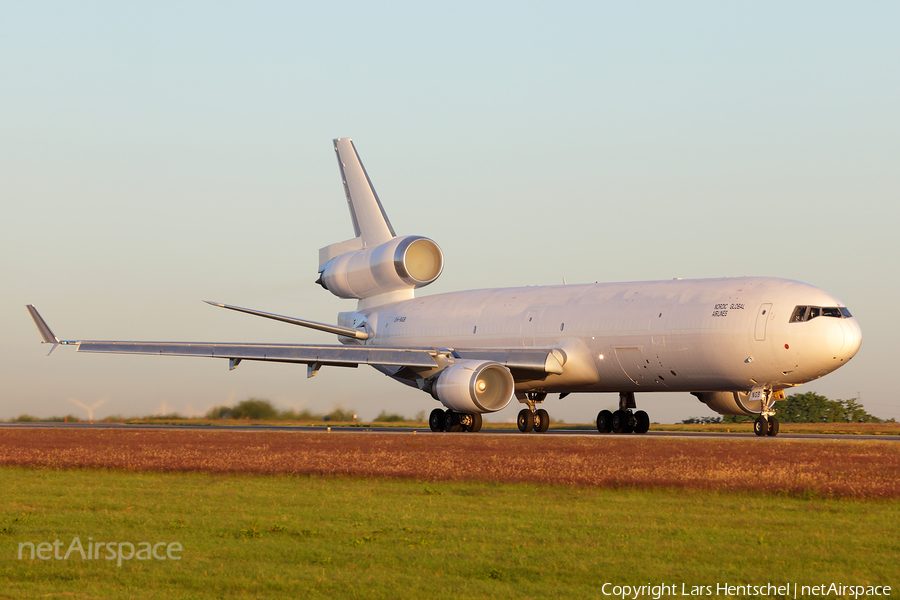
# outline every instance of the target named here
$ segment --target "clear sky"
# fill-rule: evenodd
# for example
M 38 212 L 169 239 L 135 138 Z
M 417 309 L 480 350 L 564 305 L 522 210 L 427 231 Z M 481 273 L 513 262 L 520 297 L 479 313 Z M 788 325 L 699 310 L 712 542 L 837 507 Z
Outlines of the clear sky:
M 333 343 L 334 337 L 203 305 L 203 298 L 331 323 L 355 302 L 339 300 L 315 285 L 318 248 L 353 236 L 331 138 L 352 136 L 397 233 L 431 236 L 445 250 L 445 274 L 421 294 L 493 286 L 759 275 L 798 279 L 824 288 L 846 303 L 862 325 L 863 348 L 846 367 L 804 388 L 834 398 L 857 397 L 873 415 L 900 418 L 900 405 L 893 384 L 900 320 L 897 258 L 900 254 L 900 7 L 897 3 L 537 2 L 370 3 L 280 2 L 1 2 L 0 36 L 0 416 L 82 414 L 67 398 L 90 404 L 107 399 L 96 414 L 142 415 L 170 409 L 191 414 L 253 396 L 269 398 L 281 408 L 353 408 L 366 420 L 384 409 L 409 416 L 436 406 L 431 398 L 368 369 L 324 369 L 310 381 L 303 366 L 245 363 L 232 373 L 218 360 L 86 355 L 61 347 L 50 358 L 23 306 L 34 303 L 60 338 Z M 638 395 L 638 402 L 657 422 L 714 414 L 686 394 Z M 608 394 L 553 399 L 545 405 L 553 417 L 589 421 L 618 400 Z M 519 407 L 511 405 L 500 416 L 511 419 Z

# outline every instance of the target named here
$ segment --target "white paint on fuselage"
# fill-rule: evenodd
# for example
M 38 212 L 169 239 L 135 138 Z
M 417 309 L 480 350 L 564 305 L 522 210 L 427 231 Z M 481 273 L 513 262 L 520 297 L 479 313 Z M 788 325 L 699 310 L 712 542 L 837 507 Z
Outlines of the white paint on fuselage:
M 517 390 L 617 392 L 621 391 L 746 391 L 762 385 L 780 389 L 814 380 L 846 363 L 858 351 L 862 336 L 856 320 L 822 316 L 803 323 L 789 323 L 795 306 L 844 306 L 837 298 L 814 286 L 790 280 L 767 278 L 727 278 L 715 279 L 552 286 L 474 290 L 428 296 L 341 315 L 342 324 L 364 317 L 373 336 L 366 344 L 404 347 L 457 348 L 562 347 L 568 358 L 563 375 L 550 375 L 540 380 L 517 383 Z

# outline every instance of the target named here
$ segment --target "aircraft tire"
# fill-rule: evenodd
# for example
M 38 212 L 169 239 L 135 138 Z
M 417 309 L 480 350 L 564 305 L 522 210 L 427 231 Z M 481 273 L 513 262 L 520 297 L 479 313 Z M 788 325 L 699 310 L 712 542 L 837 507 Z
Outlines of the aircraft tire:
M 636 422 L 633 432 L 637 434 L 642 434 L 646 433 L 649 429 L 650 423 L 650 419 L 648 414 L 644 411 L 637 411 L 634 415 Z
M 779 426 L 779 421 L 773 416 L 768 419 L 768 426 L 767 435 L 773 437 L 778 435 L 780 427 Z
M 466 431 L 473 432 L 478 432 L 482 429 L 483 421 L 481 413 L 471 413 L 472 423 L 466 427 Z
M 538 409 L 535 413 L 535 426 L 534 431 L 540 433 L 546 432 L 549 428 L 550 420 L 549 414 L 546 410 L 542 409 Z
M 531 410 L 526 408 L 521 410 L 518 414 L 517 419 L 517 426 L 521 433 L 528 433 L 534 429 L 534 415 Z
M 444 430 L 451 432 L 458 432 L 462 430 L 462 426 L 460 422 L 460 415 L 454 411 L 450 410 L 446 410 L 444 417 Z
M 623 433 L 629 434 L 634 432 L 637 422 L 634 414 L 626 411 L 625 429 Z
M 754 421 L 754 432 L 757 436 L 762 437 L 768 435 L 769 425 L 767 421 L 768 420 L 761 416 Z
M 609 433 L 612 429 L 611 425 L 613 416 L 611 411 L 607 410 L 603 410 L 598 413 L 596 424 L 597 424 L 597 428 L 600 433 Z
M 613 413 L 611 423 L 611 430 L 615 433 L 624 433 L 629 432 L 629 422 L 630 414 L 623 410 L 618 410 Z
M 429 420 L 429 425 L 432 432 L 442 432 L 444 429 L 444 421 L 445 417 L 444 410 L 440 409 L 435 409 L 430 413 Z

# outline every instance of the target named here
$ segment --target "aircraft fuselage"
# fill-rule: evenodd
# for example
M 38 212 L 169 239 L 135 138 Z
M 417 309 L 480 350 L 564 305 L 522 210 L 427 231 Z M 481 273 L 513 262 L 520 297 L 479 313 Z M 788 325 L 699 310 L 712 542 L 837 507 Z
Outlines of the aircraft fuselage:
M 770 278 L 725 278 L 717 279 L 595 284 L 473 290 L 428 296 L 340 315 L 342 324 L 357 324 L 364 319 L 372 336 L 365 344 L 408 347 L 487 348 L 529 347 L 562 349 L 566 372 L 518 382 L 515 390 L 610 392 L 635 391 L 717 391 L 750 390 L 757 387 L 782 389 L 814 380 L 840 367 L 858 351 L 862 339 L 858 322 L 847 313 L 790 322 L 797 306 L 844 308 L 837 298 L 814 286 L 790 280 Z

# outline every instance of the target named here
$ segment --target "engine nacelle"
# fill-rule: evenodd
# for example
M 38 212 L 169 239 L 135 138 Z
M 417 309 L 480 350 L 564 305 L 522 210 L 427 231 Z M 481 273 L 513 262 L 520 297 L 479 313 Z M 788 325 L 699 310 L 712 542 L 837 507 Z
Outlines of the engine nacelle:
M 465 361 L 450 366 L 441 372 L 432 387 L 432 395 L 449 409 L 464 413 L 488 413 L 498 411 L 507 406 L 513 396 L 515 383 L 510 371 L 503 365 L 490 361 Z
M 323 287 L 339 297 L 361 299 L 406 289 L 410 290 L 428 285 L 437 279 L 443 268 L 443 255 L 438 245 L 430 239 L 419 236 L 394 237 L 379 246 L 344 253 L 324 264 L 319 282 Z
M 751 416 L 760 414 L 762 410 L 762 400 L 750 401 L 750 394 L 742 392 L 693 392 L 692 394 L 709 407 L 720 414 L 731 415 L 738 415 Z

